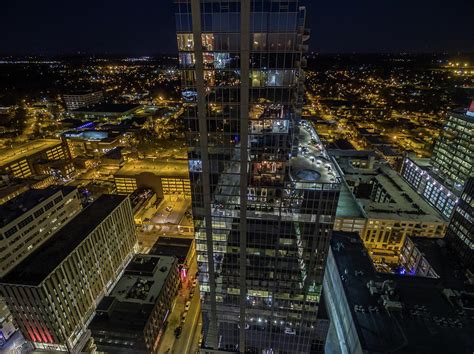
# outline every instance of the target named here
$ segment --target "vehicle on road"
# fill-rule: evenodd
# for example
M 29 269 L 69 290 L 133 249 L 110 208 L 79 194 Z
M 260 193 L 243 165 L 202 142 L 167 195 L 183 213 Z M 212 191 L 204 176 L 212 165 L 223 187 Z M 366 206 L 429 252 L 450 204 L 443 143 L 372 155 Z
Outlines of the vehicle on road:
M 164 209 L 168 212 L 170 212 L 174 209 L 173 208 L 172 206 L 168 206 Z
M 181 321 L 184 322 L 187 316 L 188 312 L 189 311 L 185 311 L 182 315 L 181 317 Z
M 196 287 L 197 283 L 197 279 L 194 279 L 192 283 L 192 286 L 195 287 Z
M 176 328 L 174 332 L 176 338 L 179 338 L 181 334 L 182 330 L 182 327 L 180 326 Z
M 294 329 L 287 327 L 286 327 L 284 331 L 285 334 L 294 335 L 296 335 L 296 331 Z
M 188 311 L 190 307 L 191 303 L 191 301 L 187 301 L 185 305 L 185 310 Z

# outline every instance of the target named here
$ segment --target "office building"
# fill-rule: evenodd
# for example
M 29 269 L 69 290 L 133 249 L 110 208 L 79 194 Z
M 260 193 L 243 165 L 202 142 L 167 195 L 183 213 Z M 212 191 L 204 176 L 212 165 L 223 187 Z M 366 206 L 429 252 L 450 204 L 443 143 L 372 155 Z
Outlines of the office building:
M 337 218 L 335 227 L 342 231 L 358 231 L 373 260 L 378 262 L 394 264 L 398 263 L 400 252 L 408 236 L 431 237 L 444 237 L 447 225 L 447 221 L 429 204 L 408 185 L 397 172 L 385 164 L 376 162 L 371 169 L 365 166 L 361 168 L 356 164 L 350 163 L 352 156 L 339 156 L 337 168 L 341 167 L 341 174 L 344 174 L 344 185 L 342 189 L 338 207 L 338 213 L 346 218 L 341 219 Z M 361 233 L 359 227 L 350 227 L 354 225 L 359 226 L 361 218 L 365 218 L 365 225 Z M 346 193 L 345 186 L 349 189 L 351 193 Z
M 63 99 L 67 109 L 69 111 L 98 104 L 103 101 L 103 91 L 83 90 L 85 91 L 78 91 L 74 93 L 68 94 L 63 95 Z
M 45 242 L 58 230 L 69 222 L 82 208 L 77 189 L 73 187 L 60 187 L 52 186 L 45 189 L 34 189 L 28 190 L 0 206 L 0 279 L 4 276 Z
M 455 251 L 473 275 L 474 273 L 474 177 L 470 177 L 467 181 L 458 203 L 454 211 L 448 227 L 446 237 L 449 244 Z
M 323 289 L 331 324 L 326 345 L 326 353 L 398 353 L 402 354 L 423 353 L 471 353 L 474 349 L 473 288 L 468 282 L 462 267 L 452 254 L 435 239 L 420 239 L 421 243 L 427 243 L 426 247 L 422 248 L 438 277 L 413 276 L 404 270 L 397 274 L 377 272 L 362 242 L 357 234 L 340 233 L 335 232 L 332 237 Z
M 169 313 L 178 290 L 179 282 L 177 260 L 173 257 L 146 255 L 139 254 L 135 256 L 127 266 L 122 276 L 118 281 L 113 290 L 99 303 L 94 317 L 89 326 L 93 338 L 98 351 L 112 353 L 122 352 L 138 354 L 145 353 L 156 353 Z
M 438 138 L 433 151 L 432 162 L 435 172 L 445 178 L 448 185 L 453 185 L 455 189 L 461 190 L 469 177 L 474 176 L 474 103 L 470 109 L 453 111 L 449 113 L 442 132 Z
M 98 302 L 109 291 L 131 257 L 136 243 L 135 227 L 129 200 L 126 196 L 110 195 L 103 195 L 80 213 L 64 227 L 58 231 L 3 277 L 0 283 L 0 290 L 24 338 L 39 350 L 79 352 L 87 338 L 86 327 L 93 315 Z
M 466 110 L 456 110 L 449 113 L 444 128 L 435 145 L 432 156 L 430 161 L 408 157 L 404 161 L 402 175 L 412 187 L 449 220 L 465 184 L 469 177 L 474 176 L 474 103 Z
M 301 120 L 304 89 L 305 42 L 310 36 L 305 26 L 305 8 L 297 1 L 262 0 L 220 1 L 176 0 L 177 35 L 182 84 L 182 94 L 187 106 L 184 114 L 189 148 L 189 165 L 203 317 L 203 353 L 218 350 L 266 353 L 277 352 L 310 353 L 322 348 L 325 336 L 323 327 L 316 324 L 326 255 L 333 226 L 339 193 L 340 177 L 311 124 Z
M 456 205 L 459 199 L 459 191 L 454 188 L 448 186 L 442 178 L 434 172 L 432 163 L 429 159 L 425 159 L 409 156 L 405 158 L 401 173 L 403 177 L 411 187 L 431 205 L 441 213 L 446 220 L 449 220 Z
M 98 130 L 89 130 L 73 130 L 64 132 L 61 137 L 67 146 L 70 153 L 70 157 L 73 158 L 80 156 L 84 156 L 99 157 L 116 148 L 127 144 L 127 139 L 123 133 Z
M 64 159 L 68 157 L 67 149 L 60 140 L 50 139 L 38 139 L 0 149 L 0 174 L 8 174 L 16 178 L 26 178 L 35 174 L 35 162 L 42 160 L 55 160 Z

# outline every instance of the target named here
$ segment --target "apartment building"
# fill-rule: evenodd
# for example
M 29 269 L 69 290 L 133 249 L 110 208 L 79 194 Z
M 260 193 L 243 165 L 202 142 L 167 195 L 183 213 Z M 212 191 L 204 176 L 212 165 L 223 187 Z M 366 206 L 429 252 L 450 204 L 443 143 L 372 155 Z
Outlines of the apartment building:
M 34 189 L 28 190 L 0 206 L 0 279 L 4 276 L 45 242 L 57 231 L 77 215 L 83 208 L 76 188 L 64 186 L 62 187 L 52 186 L 45 189 Z
M 130 202 L 126 196 L 110 195 L 102 195 L 9 272 L 0 282 L 0 291 L 24 337 L 38 350 L 78 352 L 87 338 L 86 328 L 94 313 L 96 306 L 112 287 L 132 255 L 136 240 L 135 229 Z

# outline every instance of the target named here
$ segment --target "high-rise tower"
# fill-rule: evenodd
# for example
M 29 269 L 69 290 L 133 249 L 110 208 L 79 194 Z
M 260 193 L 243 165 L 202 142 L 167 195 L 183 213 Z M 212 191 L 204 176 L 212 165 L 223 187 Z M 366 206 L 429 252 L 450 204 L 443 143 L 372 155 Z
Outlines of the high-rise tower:
M 208 348 L 260 353 L 309 353 L 318 347 L 317 315 L 327 252 L 339 193 L 340 178 L 311 124 L 300 119 L 304 93 L 304 54 L 309 32 L 305 27 L 305 8 L 296 0 L 175 0 L 178 45 L 189 150 L 189 161 L 201 295 L 203 299 L 204 336 L 203 347 Z

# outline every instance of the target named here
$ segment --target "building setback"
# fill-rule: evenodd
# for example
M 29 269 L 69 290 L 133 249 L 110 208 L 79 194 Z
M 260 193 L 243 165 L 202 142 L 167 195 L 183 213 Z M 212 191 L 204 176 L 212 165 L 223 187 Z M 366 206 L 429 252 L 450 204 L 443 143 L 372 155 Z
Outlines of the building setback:
M 10 310 L 24 337 L 37 349 L 77 351 L 82 347 L 86 331 L 86 325 L 94 313 L 97 303 L 109 290 L 130 258 L 136 241 L 135 228 L 129 199 L 125 196 L 103 195 L 86 208 L 64 227 L 51 237 L 6 275 L 1 281 L 0 290 L 7 303 Z
M 135 256 L 127 266 L 122 276 L 118 281 L 114 288 L 98 305 L 95 316 L 89 326 L 96 345 L 99 351 L 114 353 L 123 351 L 136 354 L 147 353 L 155 353 L 164 330 L 164 325 L 171 310 L 172 303 L 178 291 L 179 281 L 177 259 L 174 257 L 147 255 L 140 254 Z
M 224 1 L 176 0 L 177 35 L 183 99 L 188 103 L 184 113 L 189 149 L 189 168 L 203 316 L 203 352 L 222 350 L 265 353 L 278 352 L 307 353 L 321 350 L 325 335 L 323 327 L 318 325 L 318 312 L 325 261 L 334 221 L 340 184 L 340 177 L 311 124 L 300 119 L 304 96 L 304 54 L 309 33 L 305 26 L 306 11 L 297 0 L 285 1 Z
M 68 223 L 82 208 L 77 190 L 73 187 L 52 187 L 44 189 L 35 189 L 26 191 L 15 198 L 0 206 L 0 279 L 4 276 L 49 238 L 59 229 Z

